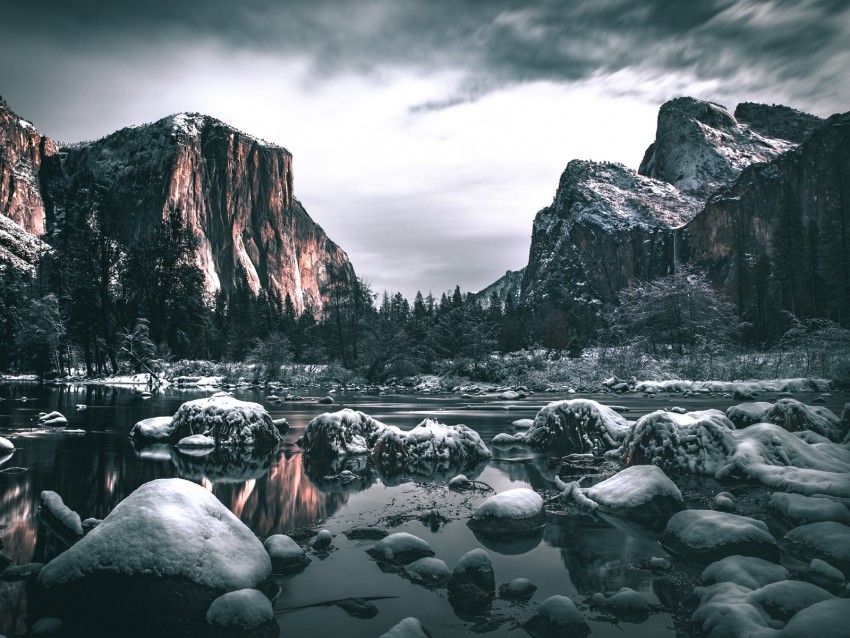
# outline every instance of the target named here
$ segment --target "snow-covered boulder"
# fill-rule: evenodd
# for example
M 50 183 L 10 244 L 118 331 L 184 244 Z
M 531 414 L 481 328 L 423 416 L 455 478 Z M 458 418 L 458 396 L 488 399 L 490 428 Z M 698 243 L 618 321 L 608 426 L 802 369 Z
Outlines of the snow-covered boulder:
M 337 412 L 320 414 L 308 423 L 299 442 L 307 454 L 324 457 L 338 457 L 352 455 L 369 454 L 379 436 L 389 427 L 366 414 L 346 408 Z
M 213 601 L 206 614 L 206 620 L 214 632 L 223 635 L 245 635 L 244 630 L 250 630 L 252 638 L 262 636 L 279 636 L 279 628 L 274 618 L 274 612 L 271 602 L 267 596 L 255 589 L 243 589 L 224 594 Z
M 478 508 L 468 522 L 468 526 L 475 532 L 484 536 L 499 537 L 512 537 L 535 534 L 544 526 L 546 521 L 543 500 L 535 491 L 527 488 L 515 488 L 490 497 L 483 502 Z
M 377 560 L 398 565 L 405 565 L 421 558 L 434 556 L 434 552 L 426 541 L 414 535 L 404 532 L 397 532 L 382 539 L 372 548 L 366 551 Z
M 850 576 L 850 527 L 837 522 L 829 521 L 808 524 L 792 529 L 780 540 L 779 545 L 782 550 L 799 555 L 809 560 L 816 558 L 823 560 L 842 571 L 846 576 Z
M 841 441 L 841 431 L 840 418 L 827 408 L 820 406 L 809 406 L 789 397 L 778 400 L 774 405 L 769 408 L 763 416 L 764 421 L 778 425 L 791 432 L 810 430 L 833 441 Z
M 165 416 L 161 417 L 154 417 L 142 420 L 135 424 L 130 433 L 130 438 L 138 443 L 165 442 L 171 440 L 171 436 L 174 429 L 172 417 Z
M 788 570 L 781 565 L 756 557 L 748 556 L 732 555 L 715 562 L 706 567 L 701 576 L 702 581 L 707 584 L 723 582 L 731 582 L 750 589 L 757 589 L 771 583 L 787 580 L 790 576 Z
M 723 512 L 736 513 L 737 509 L 736 502 L 734 496 L 728 492 L 721 492 L 713 497 L 711 505 L 712 509 Z
M 64 415 L 57 411 L 54 411 L 49 413 L 43 413 L 39 415 L 38 421 L 40 425 L 52 427 L 63 427 L 68 425 L 67 419 Z
M 263 544 L 271 560 L 272 568 L 275 574 L 287 574 L 299 571 L 308 565 L 311 561 L 302 547 L 298 545 L 294 539 L 287 535 L 279 534 L 269 536 Z
M 640 465 L 630 467 L 599 483 L 584 490 L 585 496 L 596 503 L 601 511 L 630 518 L 658 520 L 666 518 L 684 509 L 684 502 L 680 491 L 673 481 L 659 468 L 653 465 Z
M 798 612 L 816 603 L 833 598 L 829 592 L 811 583 L 794 580 L 785 580 L 768 584 L 754 591 L 750 596 L 750 600 L 761 606 L 772 618 L 783 621 L 787 621 Z
M 764 523 L 751 518 L 728 513 L 709 510 L 684 510 L 672 516 L 659 540 L 664 547 L 673 554 L 697 561 L 715 561 L 728 556 L 737 555 L 754 556 L 769 559 L 778 559 L 778 552 L 775 540 Z
M 793 525 L 800 525 L 817 522 L 832 521 L 850 525 L 850 510 L 843 504 L 824 497 L 810 497 L 798 494 L 778 492 L 772 495 L 768 505 L 776 510 L 784 519 Z
M 4 453 L 14 451 L 15 447 L 13 443 L 9 440 L 3 437 L 0 437 L 0 453 Z
M 189 401 L 181 405 L 173 418 L 173 430 L 170 436 L 171 442 L 176 442 L 186 437 L 199 434 L 212 438 L 218 446 L 239 446 L 261 448 L 274 448 L 282 441 L 282 436 L 264 407 L 257 403 L 242 401 L 223 393 L 218 393 L 210 397 Z
M 201 434 L 196 434 L 194 435 L 188 436 L 181 439 L 177 442 L 176 447 L 181 448 L 195 449 L 200 448 L 215 448 L 215 440 L 208 436 Z
M 73 543 L 83 536 L 83 530 L 80 516 L 66 505 L 60 495 L 52 491 L 46 490 L 41 493 L 40 497 L 42 510 L 48 520 L 49 524 L 64 541 Z
M 814 636 L 818 638 L 842 638 L 847 636 L 847 620 L 850 616 L 850 599 L 844 598 L 833 598 L 812 605 L 794 615 L 781 631 L 781 638 L 810 638 Z
M 427 418 L 407 433 L 395 428 L 386 428 L 376 440 L 372 455 L 375 464 L 385 472 L 392 472 L 406 468 L 410 471 L 426 474 L 448 471 L 453 468 L 465 468 L 491 458 L 491 453 L 477 432 L 464 425 L 454 425 L 448 426 Z
M 559 595 L 554 595 L 542 602 L 529 619 L 524 622 L 522 626 L 530 635 L 536 638 L 582 638 L 590 633 L 590 628 L 586 623 L 581 613 L 570 598 Z
M 404 619 L 384 633 L 378 638 L 431 638 L 431 634 L 424 628 L 419 620 L 413 617 L 409 617 Z
M 559 454 L 582 453 L 593 453 L 598 455 L 617 447 L 629 431 L 629 422 L 614 410 L 595 401 L 584 399 L 574 399 L 553 402 L 541 409 L 536 416 L 530 429 L 525 433 L 524 442 L 528 445 Z
M 710 474 L 722 467 L 735 448 L 735 441 L 731 434 L 735 427 L 724 414 L 716 409 L 682 414 L 664 411 L 655 411 L 639 419 L 629 431 L 619 450 L 619 455 L 626 465 L 652 464 L 660 467 L 666 472 L 684 472 L 696 474 Z
M 510 600 L 526 600 L 530 598 L 538 588 L 529 580 L 525 578 L 516 578 L 508 582 L 501 584 L 498 589 L 500 598 Z
M 267 589 L 271 583 L 271 562 L 263 546 L 253 533 L 212 494 L 201 486 L 181 479 L 160 479 L 144 484 L 126 498 L 96 527 L 73 546 L 48 563 L 40 572 L 38 582 L 66 614 L 85 613 L 87 617 L 96 618 L 103 609 L 148 621 L 204 624 L 207 610 L 215 598 L 229 591 L 250 588 Z
M 743 428 L 756 423 L 764 422 L 765 413 L 774 405 L 769 402 L 747 402 L 727 408 L 726 415 L 737 428 Z
M 495 577 L 491 559 L 485 550 L 478 548 L 465 553 L 456 564 L 448 580 L 447 589 L 450 596 L 457 598 L 477 599 L 483 602 L 493 598 L 495 591 Z
M 594 594 L 591 598 L 591 604 L 595 607 L 602 609 L 616 617 L 632 620 L 644 619 L 650 614 L 650 603 L 644 595 L 628 587 L 623 587 L 618 591 L 609 595 L 600 592 Z
M 518 419 L 511 422 L 511 427 L 515 430 L 527 430 L 531 428 L 534 423 L 534 419 Z
M 445 584 L 452 573 L 452 571 L 445 562 L 439 559 L 431 557 L 424 557 L 404 566 L 401 573 L 413 582 L 430 587 L 439 587 Z

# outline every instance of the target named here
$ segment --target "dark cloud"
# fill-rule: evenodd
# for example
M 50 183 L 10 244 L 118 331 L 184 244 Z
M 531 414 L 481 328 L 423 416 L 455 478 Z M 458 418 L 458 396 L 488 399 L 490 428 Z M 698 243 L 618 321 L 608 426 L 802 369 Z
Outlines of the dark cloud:
M 850 27 L 850 4 L 843 0 L 612 0 L 518 2 L 514 0 L 369 0 L 358 2 L 335 0 L 240 0 L 115 2 L 111 0 L 40 0 L 36 2 L 4 2 L 0 42 L 18 43 L 23 32 L 31 46 L 50 42 L 83 51 L 199 39 L 212 40 L 237 49 L 269 51 L 310 59 L 318 74 L 365 73 L 391 64 L 426 71 L 449 69 L 465 72 L 468 82 L 460 95 L 414 108 L 419 112 L 449 107 L 477 97 L 497 87 L 534 80 L 575 81 L 628 68 L 665 72 L 686 71 L 701 79 L 739 82 L 741 90 L 757 90 L 782 81 L 788 94 L 805 96 L 815 105 L 822 92 L 825 110 L 832 108 L 846 95 L 847 81 L 837 76 L 845 64 L 829 64 L 837 58 L 846 60 Z M 827 81 L 833 75 L 840 88 Z M 821 79 L 819 89 L 811 78 Z

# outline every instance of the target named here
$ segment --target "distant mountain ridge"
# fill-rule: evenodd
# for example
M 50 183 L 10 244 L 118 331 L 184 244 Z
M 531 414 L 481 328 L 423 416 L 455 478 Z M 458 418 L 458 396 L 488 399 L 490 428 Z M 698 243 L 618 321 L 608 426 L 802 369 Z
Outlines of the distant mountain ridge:
M 196 262 L 204 274 L 206 291 L 230 290 L 245 284 L 256 294 L 263 289 L 291 297 L 297 311 L 322 309 L 321 289 L 329 268 L 355 276 L 346 253 L 329 239 L 294 196 L 294 179 L 291 152 L 248 135 L 214 118 L 196 113 L 174 114 L 151 124 L 124 128 L 99 140 L 60 148 L 0 103 L 0 177 L 0 212 L 34 235 L 59 232 L 69 212 L 85 212 L 95 206 L 113 222 L 126 243 L 144 236 L 176 211 L 197 239 Z
M 547 308 L 557 308 L 581 322 L 615 299 L 620 290 L 640 280 L 648 280 L 671 273 L 678 264 L 692 264 L 706 270 L 715 284 L 726 289 L 738 303 L 740 319 L 763 324 L 767 315 L 787 309 L 801 316 L 828 316 L 846 324 L 850 319 L 850 204 L 850 114 L 836 115 L 826 120 L 782 106 L 741 103 L 733 116 L 724 106 L 689 98 L 677 98 L 660 107 L 655 141 L 650 145 L 637 172 L 618 164 L 572 160 L 564 170 L 551 205 L 538 212 L 533 223 L 531 247 L 521 286 L 520 302 L 545 313 Z

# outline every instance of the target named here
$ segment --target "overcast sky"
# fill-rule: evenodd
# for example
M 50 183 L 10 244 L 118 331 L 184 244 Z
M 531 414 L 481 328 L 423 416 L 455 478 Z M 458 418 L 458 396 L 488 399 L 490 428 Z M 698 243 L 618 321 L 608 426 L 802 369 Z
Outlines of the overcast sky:
M 439 292 L 457 285 L 474 291 L 526 263 L 533 215 L 551 202 L 561 171 L 572 158 L 619 161 L 635 169 L 653 136 L 658 106 L 669 98 L 688 94 L 734 107 L 740 101 L 782 103 L 823 116 L 850 109 L 850 3 L 845 0 L 612 0 L 519 2 L 508 0 L 290 0 L 149 0 L 131 3 L 114 0 L 0 0 L 0 93 L 14 110 L 52 138 L 67 141 L 96 138 L 130 124 L 149 122 L 178 111 L 203 111 L 294 153 L 295 193 L 313 218 L 347 251 L 357 271 L 377 290 Z

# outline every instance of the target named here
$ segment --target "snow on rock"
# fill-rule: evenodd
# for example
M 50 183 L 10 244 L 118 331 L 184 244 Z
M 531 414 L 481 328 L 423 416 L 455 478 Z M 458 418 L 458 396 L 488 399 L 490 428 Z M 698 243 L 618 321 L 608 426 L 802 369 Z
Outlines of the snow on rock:
M 764 523 L 751 518 L 728 513 L 709 510 L 684 510 L 671 517 L 659 541 L 667 550 L 676 555 L 699 561 L 713 561 L 736 554 L 774 559 L 778 559 L 778 552 L 775 540 Z
M 827 408 L 820 406 L 809 406 L 789 397 L 778 400 L 774 405 L 769 408 L 763 416 L 764 421 L 778 425 L 791 432 L 810 430 L 833 441 L 841 441 L 841 431 L 840 418 Z
M 412 581 L 418 584 L 433 587 L 443 586 L 453 572 L 445 562 L 439 559 L 431 557 L 423 557 L 403 567 L 402 573 Z
M 15 447 L 13 443 L 9 440 L 3 437 L 0 437 L 0 452 L 7 452 L 14 451 Z
M 792 529 L 780 540 L 779 545 L 782 550 L 802 556 L 807 559 L 819 558 L 842 571 L 846 576 L 850 576 L 850 527 L 837 522 L 828 521 L 808 524 Z
M 197 434 L 182 438 L 175 446 L 179 448 L 206 448 L 215 447 L 215 440 L 202 434 Z
M 649 389 L 653 389 L 656 393 L 663 392 L 720 393 L 734 394 L 736 391 L 748 394 L 782 392 L 828 392 L 831 388 L 832 383 L 829 379 L 811 378 L 790 378 L 784 379 L 746 381 L 701 381 L 679 380 L 645 381 L 637 382 L 634 386 L 634 392 L 645 392 Z
M 149 442 L 165 442 L 171 440 L 171 435 L 174 429 L 173 418 L 168 416 L 154 417 L 142 420 L 135 424 L 130 433 L 130 438 L 135 441 L 140 443 Z
M 782 630 L 779 638 L 810 638 L 814 635 L 818 638 L 843 638 L 847 636 L 848 628 L 847 620 L 850 616 L 850 599 L 844 598 L 833 598 L 810 606 L 796 614 L 789 621 Z
M 296 541 L 289 536 L 280 534 L 269 536 L 263 544 L 271 560 L 271 564 L 275 574 L 286 574 L 295 572 L 300 570 L 307 566 L 311 561 L 303 548 L 296 543 Z
M 738 429 L 757 423 L 763 422 L 765 414 L 774 405 L 769 402 L 749 402 L 729 407 L 726 411 L 726 415 Z
M 217 446 L 248 446 L 260 448 L 276 447 L 282 440 L 282 436 L 273 423 L 271 417 L 262 405 L 256 403 L 241 401 L 222 392 L 210 397 L 189 401 L 181 405 L 173 419 L 173 429 L 170 438 L 173 443 L 191 435 L 202 434 L 213 439 Z
M 337 412 L 321 414 L 310 421 L 305 428 L 300 444 L 308 454 L 325 457 L 338 457 L 352 455 L 369 454 L 379 436 L 389 427 L 366 414 L 346 408 Z
M 601 454 L 606 451 L 617 447 L 629 430 L 629 422 L 614 410 L 595 401 L 584 399 L 572 399 L 552 402 L 538 412 L 530 429 L 525 433 L 524 441 L 527 445 L 562 454 L 577 453 L 588 453 Z
M 516 430 L 527 430 L 531 428 L 534 423 L 534 419 L 516 419 L 511 424 L 512 428 Z
M 682 414 L 660 410 L 644 416 L 629 430 L 619 450 L 619 455 L 626 465 L 652 464 L 660 467 L 666 472 L 684 472 L 696 474 L 711 474 L 721 468 L 735 448 L 735 441 L 731 434 L 735 427 L 724 414 L 717 410 L 707 410 Z
M 492 439 L 491 444 L 496 446 L 511 445 L 525 445 L 526 441 L 526 433 L 520 432 L 515 434 L 503 433 L 498 434 Z
M 623 587 L 617 592 L 607 596 L 602 593 L 595 593 L 591 598 L 591 605 L 602 608 L 614 615 L 619 617 L 636 619 L 646 617 L 650 611 L 650 607 L 649 602 L 644 595 L 628 587 Z
M 515 488 L 487 498 L 478 508 L 468 522 L 468 526 L 475 532 L 485 536 L 502 537 L 508 537 L 534 534 L 544 526 L 546 521 L 543 500 L 535 491 L 527 488 Z
M 431 638 L 431 634 L 427 632 L 418 619 L 409 617 L 404 619 L 394 626 L 388 631 L 378 638 Z
M 54 411 L 46 414 L 40 414 L 38 420 L 39 424 L 41 425 L 53 427 L 65 427 L 68 423 L 67 419 L 64 415 L 57 411 Z
M 386 428 L 377 439 L 371 455 L 376 464 L 385 471 L 392 471 L 406 467 L 411 471 L 419 471 L 427 474 L 459 467 L 466 467 L 491 458 L 491 453 L 476 431 L 464 425 L 454 425 L 448 426 L 427 418 L 407 433 L 395 428 Z
M 815 579 L 819 582 L 823 583 L 828 586 L 834 586 L 843 587 L 846 579 L 842 572 L 825 561 L 815 558 L 810 561 L 807 574 L 807 579 L 811 582 Z
M 732 555 L 710 564 L 702 573 L 702 581 L 707 584 L 726 582 L 731 582 L 750 589 L 757 589 L 766 585 L 788 579 L 790 575 L 787 569 L 778 564 L 756 557 L 748 556 Z
M 261 592 L 255 589 L 242 589 L 224 594 L 214 600 L 207 611 L 206 618 L 208 625 L 219 628 L 231 628 L 254 629 L 265 623 L 274 622 L 274 611 L 270 600 Z
M 712 509 L 719 511 L 733 513 L 737 512 L 737 507 L 735 503 L 735 499 L 729 492 L 721 492 L 714 496 L 712 500 Z
M 448 580 L 447 589 L 450 596 L 458 598 L 472 598 L 479 599 L 492 598 L 495 591 L 495 575 L 489 554 L 484 549 L 476 548 L 464 554 L 456 564 Z
M 426 541 L 414 535 L 404 532 L 397 532 L 382 539 L 372 548 L 366 551 L 376 559 L 390 563 L 402 565 L 410 563 L 421 558 L 434 556 L 434 552 Z
M 832 594 L 817 586 L 807 582 L 792 580 L 785 580 L 768 584 L 754 591 L 748 599 L 758 604 L 774 619 L 786 621 L 798 612 L 816 603 L 833 598 Z
M 601 511 L 632 518 L 645 518 L 656 519 L 670 516 L 685 508 L 680 490 L 661 469 L 653 465 L 639 465 L 624 469 L 613 476 L 583 491 L 586 497 L 595 502 Z
M 48 592 L 55 592 L 56 599 L 71 609 L 96 610 L 108 608 L 136 617 L 149 615 L 155 603 L 157 618 L 177 617 L 202 623 L 212 601 L 224 592 L 266 585 L 271 573 L 271 562 L 263 546 L 250 530 L 212 494 L 201 486 L 181 479 L 159 479 L 144 484 L 117 505 L 102 522 L 72 547 L 48 563 L 40 572 L 38 582 Z
M 63 536 L 79 537 L 83 537 L 83 530 L 80 516 L 66 505 L 60 495 L 52 491 L 46 490 L 41 493 L 41 506 L 43 510 L 50 518 L 52 523 L 60 526 Z
M 522 624 L 523 628 L 530 634 L 536 638 L 580 638 L 589 634 L 590 630 L 581 613 L 570 598 L 559 595 L 549 597 L 540 604 L 531 617 Z
M 538 588 L 531 581 L 526 578 L 516 578 L 499 586 L 499 597 L 503 599 L 512 600 L 524 600 L 530 598 Z
M 843 504 L 824 497 L 810 497 L 798 494 L 777 492 L 772 495 L 768 505 L 782 515 L 790 524 L 797 525 L 827 521 L 834 521 L 850 526 L 850 510 Z

